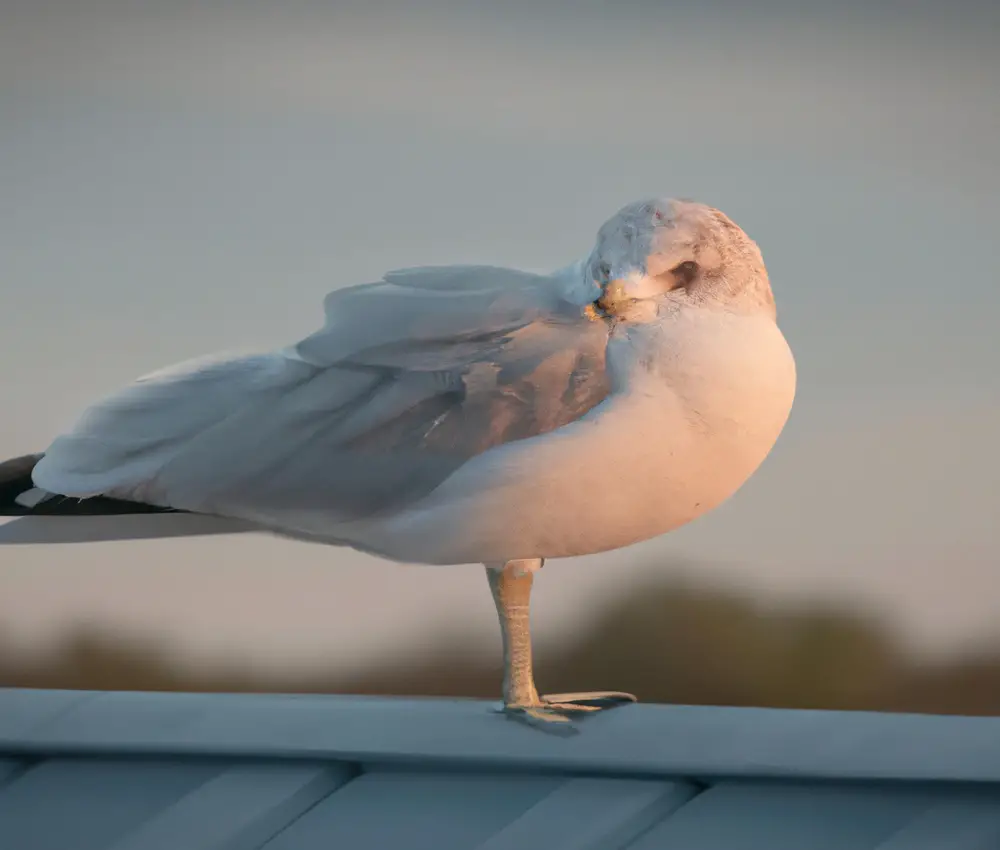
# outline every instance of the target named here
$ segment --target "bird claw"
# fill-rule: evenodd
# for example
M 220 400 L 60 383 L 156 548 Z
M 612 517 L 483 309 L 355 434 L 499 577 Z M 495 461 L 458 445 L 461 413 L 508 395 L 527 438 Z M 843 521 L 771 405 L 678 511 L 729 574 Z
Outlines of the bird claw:
M 544 698 L 545 702 L 543 710 L 570 714 L 596 712 L 602 710 L 600 706 L 572 702 L 552 701 Z
M 524 705 L 505 705 L 503 709 L 504 713 L 529 725 L 546 729 L 558 734 L 576 734 L 572 725 L 573 715 L 588 715 L 636 701 L 633 695 L 621 692 L 604 691 L 554 694 L 542 696 L 538 704 Z
M 604 710 L 614 708 L 625 704 L 637 702 L 637 698 L 629 693 L 613 691 L 596 691 L 594 692 L 581 692 L 550 694 L 541 697 L 542 702 L 547 706 L 570 712 L 587 712 Z

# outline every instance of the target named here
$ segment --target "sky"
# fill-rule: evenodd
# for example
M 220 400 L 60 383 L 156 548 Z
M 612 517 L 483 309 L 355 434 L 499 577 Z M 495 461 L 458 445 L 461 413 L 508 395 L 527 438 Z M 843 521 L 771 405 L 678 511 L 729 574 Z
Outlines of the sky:
M 608 555 L 550 562 L 536 583 L 535 623 L 542 641 L 569 635 L 605 599 L 660 573 L 749 588 L 775 603 L 822 594 L 889 616 L 923 650 L 947 650 L 998 635 L 1000 424 L 1000 261 L 995 238 L 1000 223 L 1000 13 L 993 4 L 709 2 L 388 3 L 24 2 L 0 7 L 0 456 L 40 450 L 90 401 L 159 366 L 218 350 L 282 347 L 320 326 L 323 294 L 402 266 L 472 261 L 550 270 L 588 254 L 597 227 L 625 202 L 653 195 L 694 197 L 727 211 L 762 247 L 800 378 L 795 410 L 778 446 L 753 480 L 719 510 L 661 539 Z M 276 669 L 305 664 L 350 668 L 376 655 L 411 650 L 444 625 L 467 641 L 496 641 L 495 616 L 480 568 L 400 566 L 345 550 L 255 536 L 44 547 L 0 547 L 0 633 L 26 649 L 41 648 L 79 622 L 151 636 L 204 663 L 236 658 Z

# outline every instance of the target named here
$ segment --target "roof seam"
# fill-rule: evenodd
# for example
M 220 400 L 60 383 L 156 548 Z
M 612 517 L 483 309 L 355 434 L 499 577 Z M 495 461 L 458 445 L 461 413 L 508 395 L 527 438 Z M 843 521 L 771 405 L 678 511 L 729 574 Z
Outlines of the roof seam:
M 36 760 L 26 760 L 14 759 L 15 765 L 11 770 L 4 773 L 0 773 L 0 790 L 24 776 L 37 762 Z
M 347 781 L 337 786 L 324 795 L 320 797 L 289 820 L 277 831 L 270 836 L 261 846 L 263 850 L 302 818 L 308 814 L 316 807 L 347 787 L 363 774 L 360 764 L 356 762 L 336 761 L 329 764 L 343 764 L 348 766 L 352 774 Z
M 695 789 L 690 797 L 680 804 L 667 809 L 663 814 L 633 836 L 620 850 L 625 850 L 639 844 L 645 835 L 673 817 L 679 812 L 683 810 L 712 786 L 700 781 L 685 778 L 677 781 Z
M 873 850 L 879 850 L 884 847 L 890 847 L 897 836 L 905 834 L 912 826 L 914 822 L 923 817 L 940 804 L 940 800 L 928 800 L 923 808 L 919 813 L 915 813 L 904 823 L 899 824 L 899 826 L 880 840 Z

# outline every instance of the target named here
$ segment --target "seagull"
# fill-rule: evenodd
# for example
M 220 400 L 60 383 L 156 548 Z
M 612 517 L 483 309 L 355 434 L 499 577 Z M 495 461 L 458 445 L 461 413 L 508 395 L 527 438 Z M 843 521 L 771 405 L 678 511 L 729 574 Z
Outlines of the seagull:
M 635 698 L 616 691 L 540 696 L 534 682 L 528 610 L 534 575 L 548 559 L 598 554 L 660 536 L 712 510 L 739 489 L 770 453 L 790 415 L 797 381 L 793 356 L 777 324 L 774 298 L 760 250 L 741 228 L 719 210 L 694 201 L 656 198 L 628 204 L 601 226 L 588 257 L 547 275 L 487 265 L 420 267 L 389 272 L 378 282 L 335 289 L 324 300 L 324 326 L 292 346 L 264 354 L 213 356 L 152 373 L 91 407 L 44 451 L 0 464 L 0 514 L 111 516 L 148 512 L 227 518 L 254 530 L 368 552 L 394 561 L 429 565 L 484 564 L 500 624 L 504 660 L 503 711 L 558 723 Z

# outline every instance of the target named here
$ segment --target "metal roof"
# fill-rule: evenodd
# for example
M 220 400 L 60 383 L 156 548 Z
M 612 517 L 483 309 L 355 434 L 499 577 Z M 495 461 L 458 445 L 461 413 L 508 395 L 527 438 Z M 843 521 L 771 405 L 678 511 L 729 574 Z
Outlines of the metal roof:
M 315 849 L 544 850 L 865 850 L 997 850 L 1000 846 L 1000 718 L 989 718 L 634 704 L 587 717 L 569 734 L 553 734 L 510 721 L 484 701 L 331 696 L 110 693 L 0 689 L 0 848 L 6 850 L 311 850 Z

